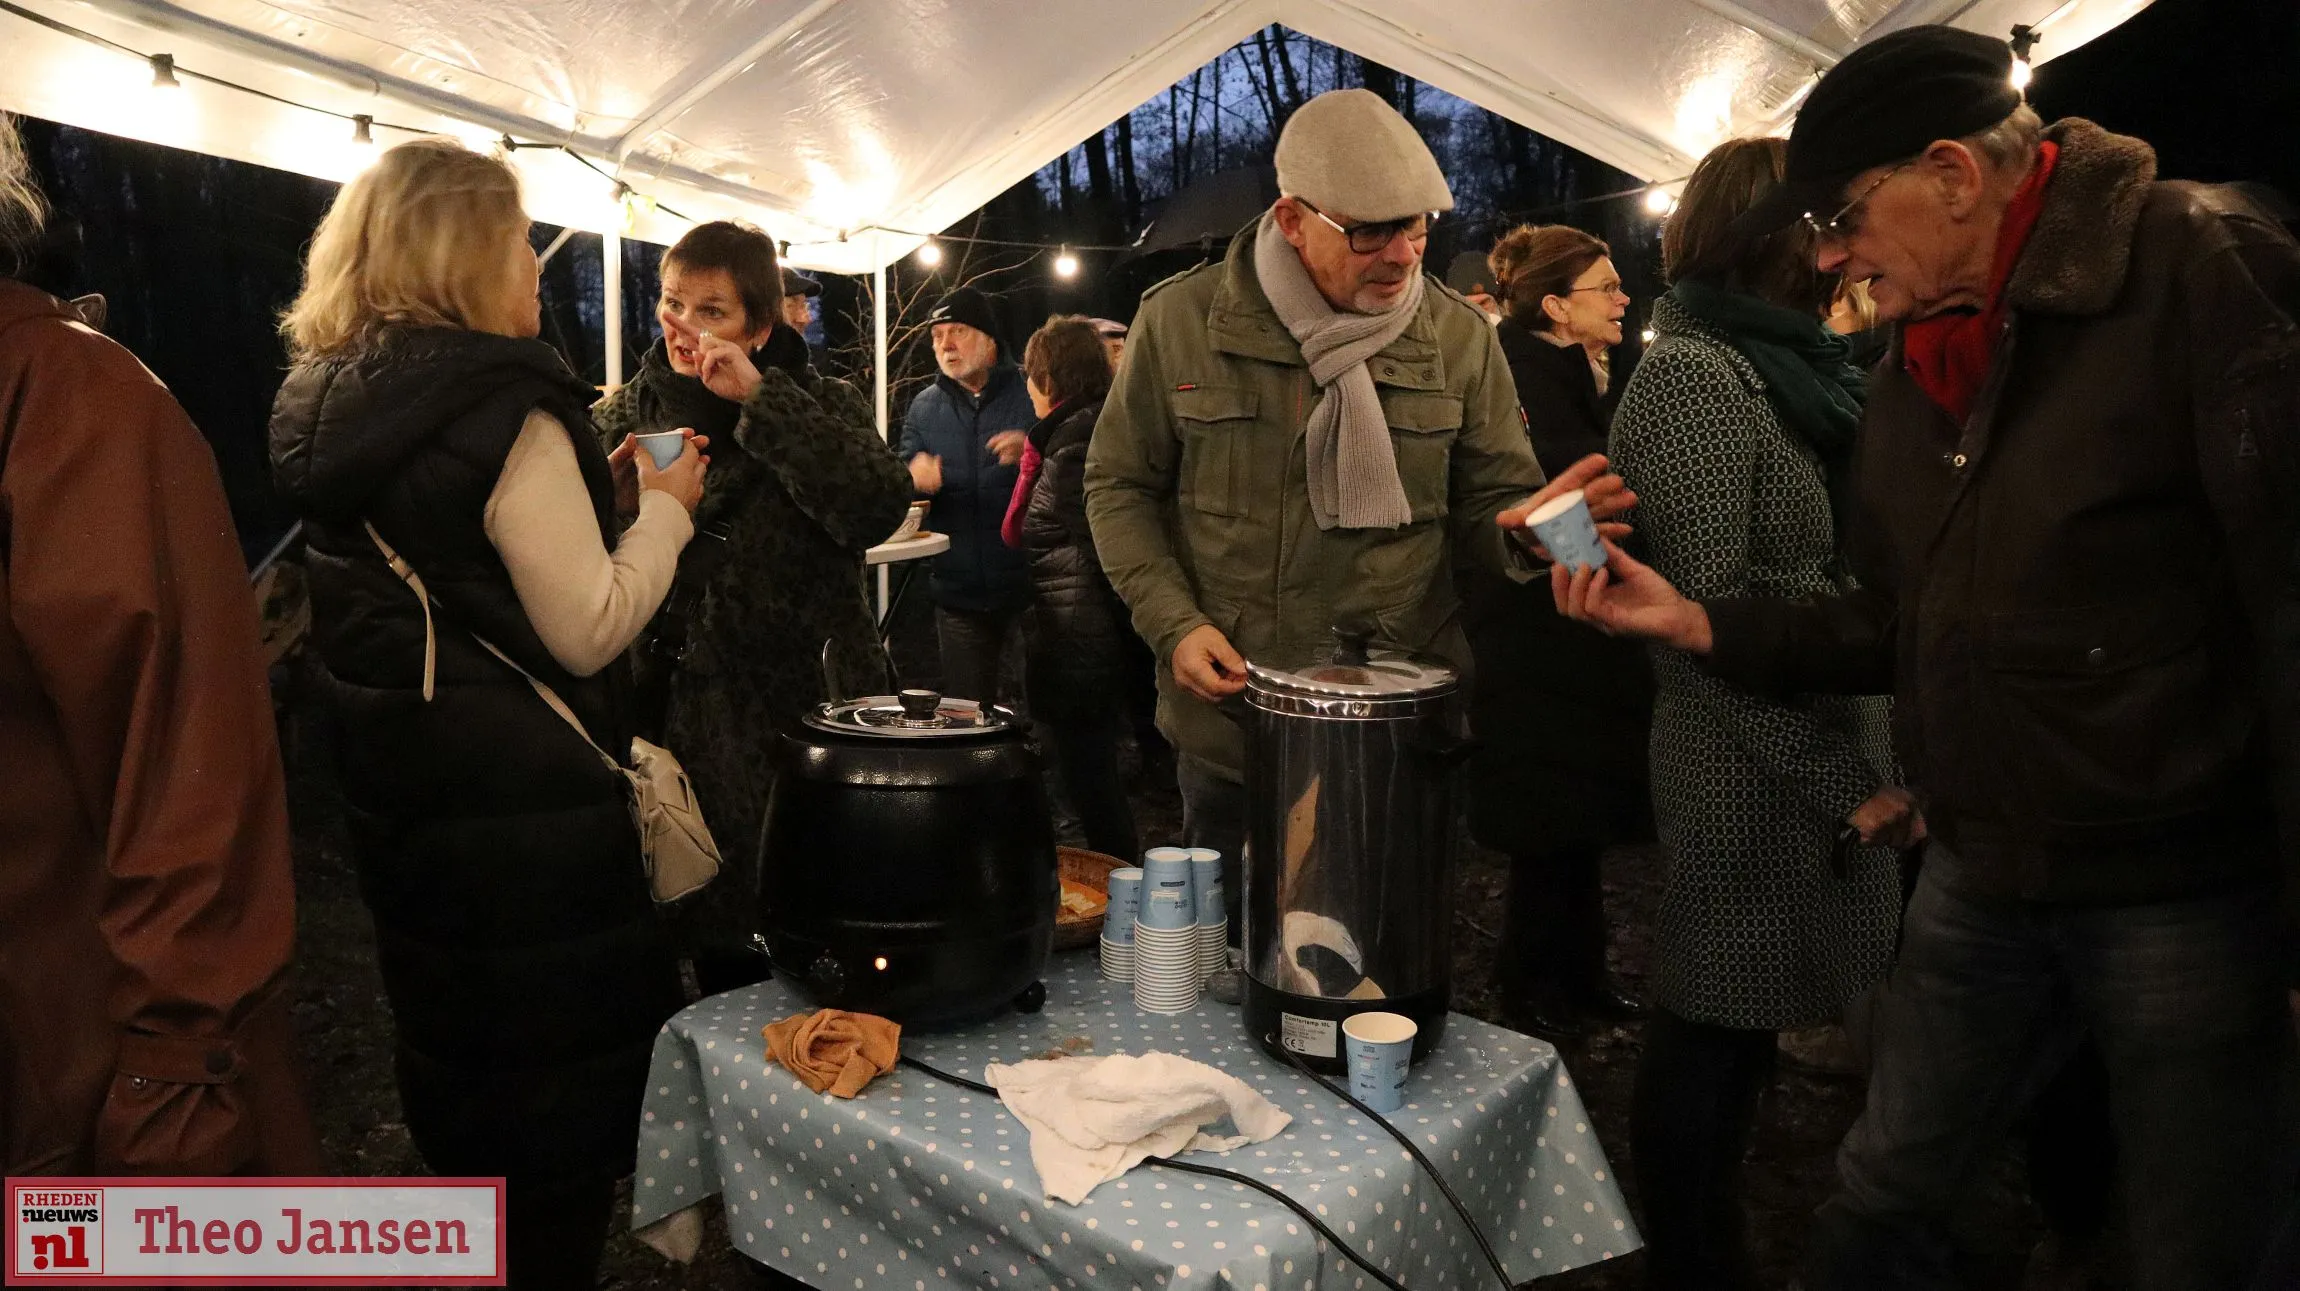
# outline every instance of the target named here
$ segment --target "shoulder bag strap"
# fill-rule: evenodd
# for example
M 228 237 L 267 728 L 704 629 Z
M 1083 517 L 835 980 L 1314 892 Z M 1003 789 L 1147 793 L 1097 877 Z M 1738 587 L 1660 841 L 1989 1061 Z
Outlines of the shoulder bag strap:
M 426 703 L 433 699 L 436 652 L 431 598 L 419 575 L 382 537 L 370 522 L 364 522 L 367 533 L 394 572 L 415 591 L 423 605 L 425 620 L 425 660 L 422 692 Z M 594 741 L 579 718 L 554 690 L 527 671 L 491 642 L 473 632 L 472 639 L 525 679 L 547 706 L 562 719 L 618 774 L 624 771 L 622 765 Z

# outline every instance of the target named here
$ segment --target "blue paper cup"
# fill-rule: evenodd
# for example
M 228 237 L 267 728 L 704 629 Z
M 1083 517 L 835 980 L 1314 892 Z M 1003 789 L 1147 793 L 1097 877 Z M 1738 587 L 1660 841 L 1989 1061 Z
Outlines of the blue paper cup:
M 1170 890 L 1179 892 L 1185 914 L 1183 926 L 1194 924 L 1196 917 L 1196 899 L 1194 894 L 1193 873 L 1188 850 L 1178 847 L 1154 847 L 1145 852 L 1143 859 L 1143 901 L 1146 906 L 1152 893 Z
M 1418 1028 L 1412 1019 L 1389 1012 L 1363 1012 L 1346 1019 L 1342 1027 L 1350 1093 L 1378 1112 L 1392 1112 L 1403 1106 L 1413 1044 Z
M 1582 490 L 1573 490 L 1559 496 L 1534 511 L 1527 519 L 1527 525 L 1550 554 L 1554 562 L 1572 568 L 1598 569 L 1606 565 L 1606 556 Z
M 1214 848 L 1187 848 L 1191 861 L 1193 889 L 1196 905 L 1196 921 L 1201 924 L 1219 923 L 1226 919 L 1221 853 Z
M 1138 867 L 1127 867 L 1111 871 L 1108 882 L 1108 899 L 1103 925 L 1105 938 L 1113 942 L 1130 945 L 1133 940 L 1135 922 L 1140 909 L 1144 872 Z
M 656 470 L 667 469 L 684 454 L 687 437 L 683 431 L 674 431 L 650 433 L 636 436 L 639 445 L 649 456 Z
M 1137 917 L 1137 930 L 1161 932 L 1186 932 L 1195 928 L 1195 911 L 1187 885 L 1161 887 L 1151 886 L 1146 883 Z

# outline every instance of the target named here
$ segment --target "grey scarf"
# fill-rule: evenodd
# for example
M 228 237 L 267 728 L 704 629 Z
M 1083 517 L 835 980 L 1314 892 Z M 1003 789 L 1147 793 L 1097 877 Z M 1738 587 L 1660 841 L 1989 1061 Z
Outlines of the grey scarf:
M 1417 315 L 1425 290 L 1421 273 L 1415 271 L 1393 309 L 1379 315 L 1338 312 L 1326 301 L 1271 215 L 1262 218 L 1255 246 L 1256 274 L 1280 321 L 1299 344 L 1321 396 L 1310 412 L 1306 433 L 1308 489 L 1314 518 L 1320 528 L 1397 528 L 1410 522 L 1411 510 L 1398 473 L 1395 451 L 1367 361 L 1403 333 Z

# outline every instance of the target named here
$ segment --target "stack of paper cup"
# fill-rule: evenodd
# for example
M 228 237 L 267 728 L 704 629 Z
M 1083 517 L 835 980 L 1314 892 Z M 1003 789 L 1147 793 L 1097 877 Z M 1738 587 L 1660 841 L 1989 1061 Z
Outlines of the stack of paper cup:
M 1126 867 L 1111 872 L 1108 882 L 1108 896 L 1100 938 L 1100 961 L 1104 977 L 1111 981 L 1131 982 L 1134 976 L 1135 960 L 1135 924 L 1140 905 L 1143 871 L 1138 867 Z
M 1199 973 L 1201 979 L 1228 967 L 1227 944 L 1228 931 L 1220 852 L 1207 848 L 1190 848 L 1192 868 Z
M 1199 971 L 1191 860 L 1183 848 L 1151 848 L 1144 857 L 1140 904 L 1134 932 L 1134 995 L 1137 1006 L 1145 1011 L 1166 1014 L 1185 1012 L 1196 1005 L 1203 979 Z

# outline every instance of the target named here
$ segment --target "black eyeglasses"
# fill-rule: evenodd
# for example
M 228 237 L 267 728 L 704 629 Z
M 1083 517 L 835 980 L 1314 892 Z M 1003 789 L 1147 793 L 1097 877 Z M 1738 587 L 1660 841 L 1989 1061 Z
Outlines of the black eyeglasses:
M 1914 162 L 1905 162 L 1893 167 L 1868 186 L 1857 196 L 1826 221 L 1819 221 L 1808 211 L 1802 219 L 1816 237 L 1826 243 L 1841 243 L 1848 240 L 1859 232 L 1866 202 L 1888 180 L 1908 167 Z
M 1362 222 L 1346 227 L 1306 200 L 1297 197 L 1292 199 L 1346 237 L 1352 253 L 1369 256 L 1380 252 L 1402 232 L 1414 243 L 1425 242 L 1437 217 L 1435 212 L 1422 213 L 1402 219 L 1378 222 Z

